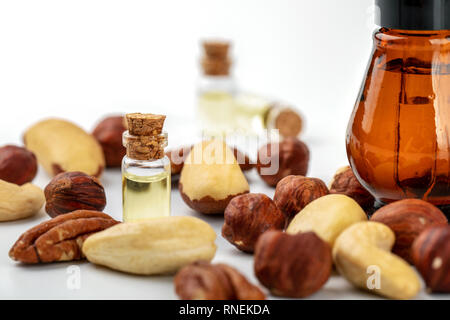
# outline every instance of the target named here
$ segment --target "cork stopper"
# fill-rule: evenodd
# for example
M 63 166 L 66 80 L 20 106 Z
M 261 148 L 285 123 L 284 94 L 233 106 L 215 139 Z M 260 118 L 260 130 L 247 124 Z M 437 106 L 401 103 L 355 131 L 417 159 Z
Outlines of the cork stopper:
M 133 135 L 144 136 L 154 135 L 161 134 L 164 123 L 166 116 L 162 115 L 148 114 L 136 113 L 126 114 L 126 118 L 128 126 L 129 133 Z
M 219 76 L 223 75 L 224 76 L 229 75 L 230 68 L 231 64 L 231 60 L 228 56 L 230 45 L 230 43 L 225 41 L 204 41 L 203 46 L 205 55 L 202 60 L 201 63 L 205 75 Z
M 164 149 L 167 145 L 167 134 L 162 132 L 164 122 L 166 117 L 164 115 L 160 115 L 136 113 L 126 114 L 128 130 L 123 133 L 123 143 L 127 150 L 127 156 L 132 159 L 139 160 L 154 160 L 164 158 Z
M 266 116 L 266 127 L 269 129 L 278 129 L 281 136 L 286 137 L 297 137 L 301 132 L 303 128 L 303 120 L 300 114 L 294 109 L 286 105 L 278 103 L 274 103 L 269 109 Z

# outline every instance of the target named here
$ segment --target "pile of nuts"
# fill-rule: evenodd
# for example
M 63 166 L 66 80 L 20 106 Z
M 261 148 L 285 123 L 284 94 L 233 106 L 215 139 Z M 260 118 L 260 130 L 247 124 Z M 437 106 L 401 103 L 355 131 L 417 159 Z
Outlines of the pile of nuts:
M 389 204 L 376 211 L 369 219 L 367 213 L 373 209 L 375 199 L 358 181 L 349 166 L 339 169 L 328 187 L 321 179 L 306 176 L 309 163 L 309 149 L 301 140 L 289 138 L 277 143 L 276 149 L 270 143 L 259 150 L 256 166 L 252 165 L 247 155 L 219 140 L 211 140 L 169 151 L 173 175 L 180 175 L 178 190 L 189 208 L 204 214 L 224 214 L 222 236 L 239 250 L 254 255 L 254 273 L 259 282 L 275 296 L 304 298 L 320 290 L 331 276 L 333 268 L 356 287 L 388 298 L 399 299 L 413 299 L 421 288 L 420 279 L 412 266 L 416 267 L 429 289 L 434 292 L 450 292 L 450 229 L 447 218 L 437 207 L 422 200 L 406 199 Z M 105 167 L 118 167 L 125 151 L 122 145 L 122 134 L 126 129 L 122 115 L 103 119 L 91 134 L 65 120 L 51 119 L 39 122 L 24 133 L 25 147 L 7 146 L 0 149 L 0 221 L 22 219 L 37 213 L 46 202 L 45 210 L 51 218 L 23 233 L 8 252 L 12 259 L 28 264 L 35 264 L 84 259 L 120 271 L 140 275 L 175 274 L 174 283 L 176 292 L 181 299 L 265 299 L 264 292 L 245 278 L 237 269 L 224 264 L 210 264 L 216 253 L 216 233 L 205 221 L 192 217 L 167 217 L 122 224 L 101 211 L 106 207 L 106 193 L 98 178 Z M 251 193 L 244 171 L 254 168 L 268 186 L 276 187 L 273 199 L 263 194 Z M 38 161 L 53 178 L 44 190 L 30 183 L 36 175 Z M 368 287 L 368 271 L 373 267 L 378 268 L 381 285 Z M 266 172 L 275 161 L 279 168 L 275 174 Z M 212 146 L 221 149 L 220 153 L 206 153 Z M 221 155 L 223 163 L 208 160 Z M 195 162 L 195 154 L 202 154 L 202 162 Z
M 0 148 L 0 221 L 11 221 L 30 217 L 36 214 L 42 207 L 45 201 L 44 194 L 40 188 L 31 183 L 37 172 L 37 160 L 34 153 L 22 147 L 8 145 Z
M 373 203 L 349 169 L 337 171 L 330 191 L 321 180 L 302 176 L 286 176 L 277 183 L 274 199 L 275 206 L 270 206 L 265 203 L 269 201 L 260 195 L 248 194 L 233 198 L 225 211 L 224 237 L 241 250 L 251 252 L 247 247 L 242 247 L 247 241 L 251 244 L 255 243 L 255 231 L 260 235 L 254 246 L 254 266 L 255 274 L 259 281 L 275 295 L 291 297 L 305 297 L 317 291 L 326 283 L 334 263 L 338 272 L 356 287 L 393 299 L 409 299 L 415 297 L 421 288 L 420 281 L 410 264 L 414 264 L 422 275 L 429 289 L 435 292 L 449 292 L 450 277 L 450 228 L 446 217 L 438 208 L 427 202 L 416 199 L 406 199 L 389 204 L 376 211 L 369 220 L 362 206 L 366 208 Z M 369 270 L 374 266 L 379 269 L 381 285 L 373 289 L 368 286 Z M 279 216 L 280 209 L 284 215 L 287 226 L 285 232 L 273 223 L 274 216 Z M 240 224 L 227 222 L 227 214 L 232 213 L 232 221 L 241 220 Z M 228 235 L 239 233 L 239 243 Z M 262 231 L 260 225 L 272 230 Z M 255 204 L 255 199 L 259 199 L 260 204 Z

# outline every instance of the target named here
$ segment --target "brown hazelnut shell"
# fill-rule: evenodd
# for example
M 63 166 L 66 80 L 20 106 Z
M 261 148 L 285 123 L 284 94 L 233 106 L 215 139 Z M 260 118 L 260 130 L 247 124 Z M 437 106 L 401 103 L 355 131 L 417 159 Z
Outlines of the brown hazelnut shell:
M 280 231 L 268 231 L 261 236 L 256 244 L 254 262 L 254 268 L 255 274 L 259 281 L 274 294 L 280 296 L 296 298 L 301 298 L 306 297 L 316 292 L 327 282 L 332 270 L 332 258 L 331 249 L 329 245 L 318 237 L 314 232 L 308 232 L 292 235 L 284 233 Z
M 419 235 L 414 242 L 411 250 L 413 263 L 422 276 L 428 288 L 433 292 L 450 293 L 450 226 L 443 225 L 428 228 Z
M 182 268 L 177 274 L 174 280 L 175 286 L 175 290 L 180 299 L 187 300 L 261 300 L 265 299 L 264 293 L 257 287 L 252 284 L 239 272 L 235 269 L 225 264 L 212 264 L 206 261 L 199 261 Z
M 14 184 L 21 185 L 30 182 L 35 178 L 37 171 L 37 160 L 33 152 L 30 151 L 25 148 L 12 145 L 8 145 L 0 148 L 0 179 Z
M 233 195 L 229 195 L 227 198 L 223 199 L 217 200 L 209 196 L 206 196 L 198 200 L 191 200 L 183 191 L 183 187 L 182 183 L 178 183 L 178 187 L 181 196 L 185 203 L 192 209 L 198 212 L 205 214 L 223 214 L 225 209 L 230 201 L 235 197 L 242 194 L 249 193 L 247 192 Z
M 251 163 L 250 159 L 247 154 L 234 147 L 232 149 L 235 157 L 237 160 L 242 171 L 246 171 L 251 170 L 254 166 L 255 165 Z
M 274 187 L 281 180 L 285 177 L 291 175 L 300 175 L 305 176 L 308 170 L 310 153 L 308 148 L 305 143 L 304 143 L 298 139 L 290 137 L 278 143 L 270 143 L 260 148 L 258 152 L 257 169 L 258 173 L 265 182 L 270 186 Z M 279 167 L 277 172 L 273 174 L 265 174 L 262 169 L 270 167 L 272 163 L 276 163 L 278 157 Z M 272 149 L 279 151 L 272 154 Z
M 192 149 L 192 145 L 188 146 L 186 146 L 167 151 L 165 154 L 169 158 L 171 165 L 171 175 L 175 175 L 180 174 L 182 169 L 184 165 L 184 162 L 189 154 L 190 150 Z
M 349 165 L 348 167 L 343 168 L 336 173 L 330 185 L 330 194 L 342 194 L 350 197 L 356 201 L 363 209 L 368 209 L 374 206 L 375 199 L 360 183 L 357 179 Z
M 302 176 L 295 176 L 291 175 L 284 178 L 277 184 L 274 197 L 274 201 L 277 206 L 285 216 L 287 221 L 288 222 L 308 204 L 316 199 L 329 194 L 326 184 L 321 180 L 317 178 L 310 178 Z
M 46 200 L 46 212 L 52 217 L 56 217 L 56 216 L 77 210 L 87 210 L 102 211 L 106 205 L 106 198 L 103 186 L 98 179 L 81 172 L 63 172 L 54 177 L 46 187 L 44 193 Z
M 245 252 L 253 253 L 256 242 L 260 235 L 269 230 L 282 230 L 285 224 L 285 218 L 273 201 L 267 196 L 263 194 L 255 194 L 250 193 L 234 197 L 229 203 L 224 212 L 224 224 L 222 228 L 222 236 L 239 249 Z
M 417 199 L 406 199 L 394 202 L 383 207 L 376 211 L 372 216 L 370 220 L 382 223 L 386 225 L 394 231 L 396 239 L 392 251 L 407 261 L 412 263 L 411 251 L 411 247 L 414 241 L 422 231 L 431 226 L 440 225 L 447 225 L 448 221 L 443 212 L 433 205 L 425 201 Z
M 107 167 L 120 167 L 122 160 L 126 153 L 126 150 L 122 142 L 122 134 L 126 129 L 124 120 L 124 116 L 111 116 L 102 120 L 95 128 L 92 134 L 100 144 L 103 150 Z

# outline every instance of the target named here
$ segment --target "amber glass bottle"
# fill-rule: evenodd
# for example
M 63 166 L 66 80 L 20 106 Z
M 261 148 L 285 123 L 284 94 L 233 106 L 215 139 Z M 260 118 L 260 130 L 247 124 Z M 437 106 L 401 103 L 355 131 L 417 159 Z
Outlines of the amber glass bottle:
M 450 205 L 450 0 L 427 1 L 378 0 L 381 28 L 374 33 L 374 49 L 367 73 L 348 127 L 347 138 L 347 151 L 351 166 L 359 180 L 376 198 L 380 204 L 406 198 L 420 198 L 445 208 Z

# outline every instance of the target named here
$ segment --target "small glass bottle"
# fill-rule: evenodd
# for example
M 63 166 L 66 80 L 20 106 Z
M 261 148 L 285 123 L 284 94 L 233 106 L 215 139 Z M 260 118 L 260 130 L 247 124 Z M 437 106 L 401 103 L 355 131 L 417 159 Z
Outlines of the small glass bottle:
M 298 136 L 302 129 L 303 122 L 300 114 L 292 107 L 284 103 L 274 102 L 261 96 L 253 94 L 238 92 L 233 78 L 230 74 L 231 61 L 228 56 L 230 44 L 224 41 L 204 41 L 203 46 L 205 55 L 202 60 L 202 67 L 203 73 L 199 83 L 198 102 L 198 117 L 204 135 L 212 137 L 221 137 L 229 133 L 238 132 L 246 136 L 257 136 L 261 134 L 267 129 L 278 129 L 281 136 L 286 137 L 293 137 Z
M 210 136 L 220 136 L 235 129 L 233 125 L 233 119 L 235 115 L 234 108 L 235 84 L 230 72 L 231 61 L 228 56 L 228 52 L 230 46 L 228 42 L 220 41 L 205 41 L 203 44 L 205 54 L 201 62 L 203 72 L 198 85 L 198 104 L 197 109 L 198 117 L 203 134 Z
M 418 1 L 394 0 L 376 0 L 379 11 L 379 24 L 381 28 L 374 33 L 374 48 L 369 67 L 348 127 L 347 136 L 347 151 L 351 166 L 358 179 L 376 198 L 380 205 L 405 198 L 416 198 L 423 199 L 446 209 L 450 204 L 450 2 L 440 0 Z
M 271 101 L 261 96 L 247 93 L 239 93 L 235 99 L 235 108 L 236 112 L 234 120 L 239 130 L 247 135 L 259 135 L 264 133 L 264 130 L 278 130 L 279 135 L 283 137 L 295 137 L 299 136 L 303 129 L 303 118 L 297 110 L 289 104 Z
M 125 222 L 170 215 L 171 178 L 170 159 L 164 154 L 164 149 L 167 145 L 167 133 L 162 132 L 165 116 L 135 113 L 126 115 L 128 126 L 128 130 L 123 133 L 123 143 L 127 150 L 126 156 L 122 160 L 122 179 L 123 221 Z

